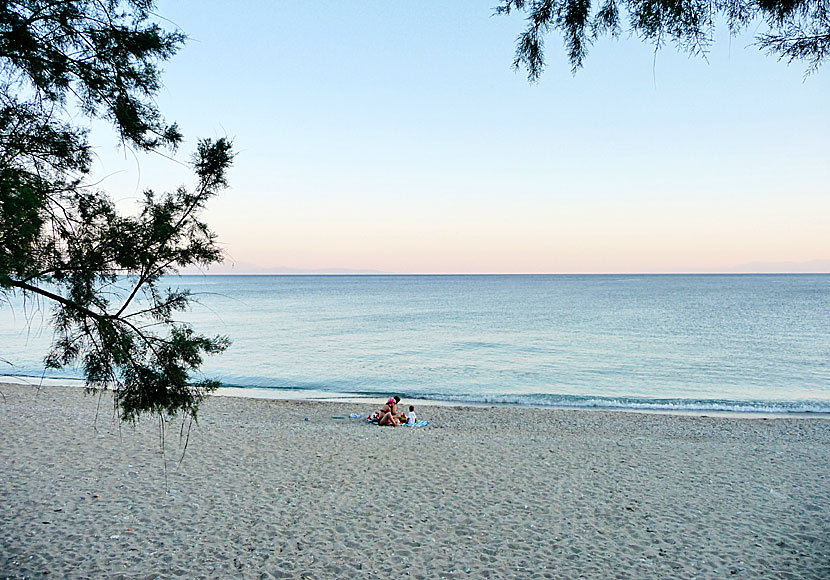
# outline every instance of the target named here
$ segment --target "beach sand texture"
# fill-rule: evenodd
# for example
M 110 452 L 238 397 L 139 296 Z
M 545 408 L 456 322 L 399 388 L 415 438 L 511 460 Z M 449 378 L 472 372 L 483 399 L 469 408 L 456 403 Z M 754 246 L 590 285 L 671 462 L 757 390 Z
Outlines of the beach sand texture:
M 72 388 L 0 385 L 0 408 L 0 578 L 535 578 L 761 578 L 830 579 L 830 420 L 779 418 L 769 420 L 513 408 L 420 407 L 417 416 L 433 422 L 424 429 L 374 427 L 361 420 L 331 418 L 372 411 L 368 404 L 275 401 L 214 397 L 204 405 L 181 464 L 180 421 L 171 421 L 166 428 L 166 483 L 157 420 L 144 420 L 134 427 L 113 421 L 110 396 L 97 399 Z

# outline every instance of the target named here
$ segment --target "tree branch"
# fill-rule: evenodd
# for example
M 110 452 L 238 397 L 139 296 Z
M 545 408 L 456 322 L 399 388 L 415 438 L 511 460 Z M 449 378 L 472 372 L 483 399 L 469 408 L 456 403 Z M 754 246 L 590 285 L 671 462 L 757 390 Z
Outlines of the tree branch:
M 12 286 L 19 288 L 25 291 L 32 292 L 41 295 L 96 319 L 114 318 L 104 313 L 97 313 L 77 303 L 62 296 L 24 282 L 12 279 L 7 282 Z

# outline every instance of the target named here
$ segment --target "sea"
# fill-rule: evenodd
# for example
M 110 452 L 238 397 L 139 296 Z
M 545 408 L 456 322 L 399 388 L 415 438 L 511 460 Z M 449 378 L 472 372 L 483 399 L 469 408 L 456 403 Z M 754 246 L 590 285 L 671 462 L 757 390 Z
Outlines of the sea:
M 277 398 L 385 397 L 396 393 L 402 397 L 456 403 L 704 412 L 781 413 L 830 413 L 830 274 L 795 275 L 526 275 L 186 276 L 165 278 L 164 286 L 190 288 L 198 302 L 182 318 L 203 334 L 229 336 L 233 343 L 225 353 L 206 359 L 203 375 L 241 389 L 266 389 Z M 45 372 L 42 360 L 51 340 L 49 305 L 15 296 L 0 305 L 0 375 L 73 381 L 81 376 L 77 368 Z

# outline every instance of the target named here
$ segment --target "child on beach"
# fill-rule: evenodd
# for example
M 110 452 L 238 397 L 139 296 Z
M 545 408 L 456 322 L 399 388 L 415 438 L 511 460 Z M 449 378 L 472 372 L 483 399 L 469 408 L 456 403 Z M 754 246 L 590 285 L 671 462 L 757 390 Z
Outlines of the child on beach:
M 417 421 L 417 417 L 414 410 L 414 406 L 410 404 L 409 409 L 409 413 L 407 416 L 407 425 L 414 425 Z

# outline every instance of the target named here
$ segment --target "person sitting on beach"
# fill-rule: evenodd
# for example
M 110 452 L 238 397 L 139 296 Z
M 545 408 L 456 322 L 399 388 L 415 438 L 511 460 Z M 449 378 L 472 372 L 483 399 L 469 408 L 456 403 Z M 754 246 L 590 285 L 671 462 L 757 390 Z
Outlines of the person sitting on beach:
M 395 414 L 397 402 L 394 398 L 390 398 L 384 405 L 381 409 L 372 413 L 369 417 L 369 421 L 375 423 L 379 423 L 381 419 L 386 415 L 391 413 Z
M 400 397 L 396 395 L 396 396 L 392 397 L 388 399 L 384 408 L 386 408 L 387 412 L 391 412 L 394 416 L 401 417 L 397 409 L 397 405 L 400 401 Z
M 417 421 L 417 417 L 414 410 L 414 406 L 410 404 L 409 409 L 409 413 L 407 417 L 407 425 L 414 425 Z
M 378 425 L 385 426 L 396 426 L 401 425 L 397 411 L 397 403 L 401 400 L 397 396 L 389 399 L 380 412 L 380 418 L 378 421 Z

